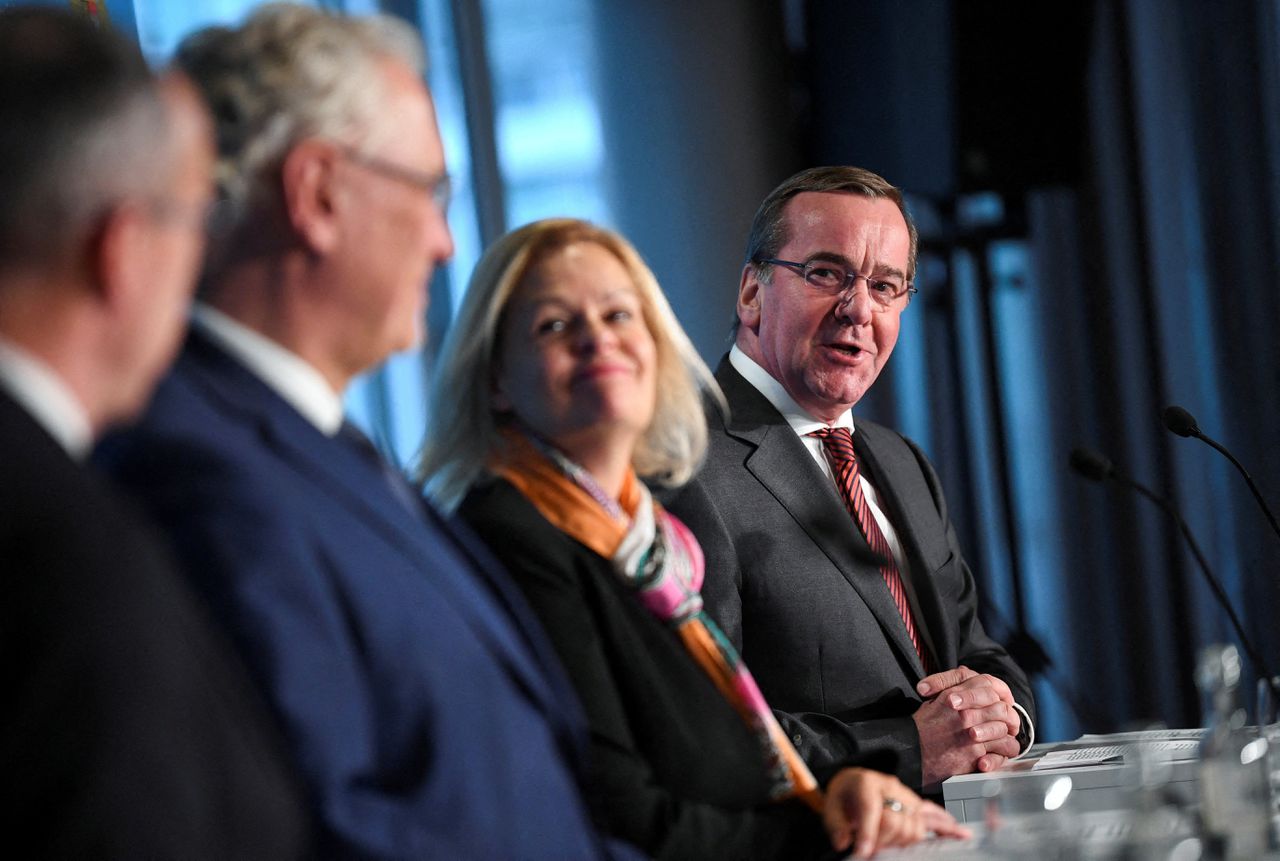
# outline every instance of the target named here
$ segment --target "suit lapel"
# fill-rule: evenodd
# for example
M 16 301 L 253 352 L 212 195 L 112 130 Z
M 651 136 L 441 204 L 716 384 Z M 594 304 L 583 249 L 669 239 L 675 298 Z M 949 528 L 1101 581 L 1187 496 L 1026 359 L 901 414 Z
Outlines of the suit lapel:
M 565 718 L 562 730 L 584 727 L 586 721 L 578 706 L 577 694 L 537 619 L 502 566 L 477 537 L 455 517 L 447 520 L 428 506 L 428 515 L 438 526 L 441 532 L 448 534 L 471 565 L 477 579 L 500 606 L 511 623 L 509 627 L 519 638 L 514 651 L 525 667 L 517 676 L 535 700 L 543 703 L 543 708 L 552 716 Z M 564 743 L 571 756 L 579 761 L 586 754 L 576 730 L 562 733 Z M 531 686 L 526 683 L 534 678 L 537 682 Z
M 745 461 L 746 468 L 781 504 L 854 589 L 877 620 L 886 638 L 919 676 L 923 676 L 923 666 L 875 562 L 875 555 L 849 514 L 832 481 L 821 470 L 803 444 L 771 403 L 738 373 L 725 358 L 715 373 L 732 411 L 725 431 L 755 448 Z
M 189 369 L 222 410 L 256 427 L 265 446 L 317 488 L 317 493 L 338 502 L 411 561 L 440 590 L 527 692 L 550 713 L 560 711 L 543 667 L 536 666 L 527 645 L 527 632 L 511 611 L 511 602 L 495 585 L 498 575 L 477 562 L 455 533 L 421 500 L 421 509 L 414 513 L 396 498 L 380 468 L 348 441 L 325 436 L 261 381 L 195 329 L 188 340 Z M 438 543 L 447 541 L 459 565 L 449 565 Z

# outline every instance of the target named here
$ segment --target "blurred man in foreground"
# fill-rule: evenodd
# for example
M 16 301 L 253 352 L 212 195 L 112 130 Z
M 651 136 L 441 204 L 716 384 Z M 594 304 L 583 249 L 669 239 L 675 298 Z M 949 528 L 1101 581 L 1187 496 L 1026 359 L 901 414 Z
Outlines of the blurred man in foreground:
M 8 841 L 44 857 L 147 858 L 289 858 L 301 855 L 305 826 L 300 792 L 284 763 L 283 746 L 242 669 L 166 556 L 151 529 L 82 462 L 101 431 L 136 414 L 178 346 L 204 241 L 204 218 L 210 197 L 211 141 L 208 117 L 188 82 L 171 77 L 157 83 L 134 48 L 65 11 L 15 8 L 0 11 L 0 462 L 0 564 L 5 590 L 0 605 L 0 660 L 6 682 L 6 705 L 0 723 L 0 816 Z

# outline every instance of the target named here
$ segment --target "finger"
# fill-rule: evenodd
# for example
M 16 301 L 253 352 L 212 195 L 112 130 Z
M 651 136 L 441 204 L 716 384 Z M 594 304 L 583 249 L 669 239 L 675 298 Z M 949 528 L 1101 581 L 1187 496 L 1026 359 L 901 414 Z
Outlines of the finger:
M 1002 702 L 1011 706 L 1015 703 L 1013 697 L 1007 684 L 1002 680 L 988 674 L 974 674 L 943 693 L 948 696 L 953 694 L 965 697 L 972 696 L 972 700 L 966 699 L 962 707 L 984 706 L 996 702 Z
M 978 771 L 985 773 L 997 770 L 1003 766 L 1009 758 L 999 753 L 988 752 L 977 759 L 976 766 Z
M 913 842 L 914 825 L 921 825 L 916 811 L 918 805 L 908 806 L 907 802 L 898 799 L 902 809 L 898 810 L 886 807 L 881 819 L 880 828 L 876 843 L 876 849 L 906 845 Z
M 962 725 L 965 729 L 989 722 L 999 722 L 1008 729 L 1009 725 L 1008 713 L 1012 711 L 1005 703 L 997 702 L 986 707 L 968 708 L 956 713 Z
M 981 747 L 985 748 L 985 753 L 1000 755 L 1008 759 L 1012 759 L 1018 756 L 1021 751 L 1021 747 L 1016 737 L 1010 736 L 1006 736 L 989 742 L 982 743 Z
M 939 696 L 955 710 L 985 708 L 1001 702 L 999 694 L 993 687 L 980 683 L 974 684 L 975 679 L 952 687 Z
M 1021 730 L 1021 716 L 1017 708 L 1009 707 L 1006 710 L 1006 714 L 1003 720 L 1010 728 L 1010 735 L 1018 735 Z
M 940 806 L 931 802 L 923 802 L 920 811 L 920 815 L 926 828 L 937 836 L 961 839 L 971 837 L 972 833 L 966 828 L 958 823 L 953 816 Z
M 962 726 L 966 728 L 975 727 L 981 724 L 991 722 L 999 722 L 1005 727 L 1007 735 L 1017 735 L 1021 725 L 1021 721 L 1016 710 L 1001 701 L 984 708 L 965 709 L 959 713 Z M 997 736 L 988 735 L 987 738 L 992 738 Z
M 990 680 L 991 685 L 997 692 L 1001 700 L 1011 705 L 1015 702 L 1011 690 L 1005 681 L 997 677 L 989 675 L 984 676 Z
M 878 799 L 868 809 L 864 810 L 856 831 L 856 856 L 862 858 L 870 858 L 875 852 L 878 845 L 883 818 L 884 809 L 882 799 Z
M 986 721 L 968 728 L 966 732 L 973 741 L 982 743 L 986 745 L 1007 737 L 1009 733 L 1009 726 L 1002 721 Z
M 887 807 L 881 821 L 881 832 L 878 841 L 878 847 L 910 845 L 923 839 L 925 832 L 925 824 L 921 814 L 925 802 L 915 793 L 894 779 L 895 786 L 891 789 L 892 797 L 898 802 L 896 811 L 893 807 Z
M 911 810 L 910 815 L 904 815 L 900 817 L 903 821 L 895 833 L 892 845 L 882 840 L 882 845 L 906 846 L 918 842 L 924 838 L 925 834 L 924 822 L 919 813 L 919 806 Z
M 987 674 L 976 674 L 961 683 L 958 687 L 963 689 L 980 688 L 987 688 L 995 695 L 998 700 L 1011 705 L 1014 701 L 1011 691 L 1004 681 L 994 676 Z
M 879 787 L 887 776 L 861 769 L 846 769 L 838 773 L 829 784 L 823 811 L 823 822 L 834 849 L 846 851 L 867 818 L 880 816 L 879 808 L 883 796 Z
M 918 693 L 922 696 L 928 697 L 953 686 L 959 684 L 967 679 L 977 675 L 977 673 L 962 665 L 961 666 L 927 676 L 918 683 L 916 688 Z

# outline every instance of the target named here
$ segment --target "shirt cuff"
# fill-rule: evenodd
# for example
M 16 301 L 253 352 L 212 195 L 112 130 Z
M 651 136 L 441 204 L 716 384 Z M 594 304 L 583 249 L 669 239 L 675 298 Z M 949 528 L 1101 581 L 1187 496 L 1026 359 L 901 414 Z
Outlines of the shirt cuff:
M 1034 725 L 1027 711 L 1020 705 L 1015 702 L 1013 706 L 1019 713 L 1021 720 L 1021 730 L 1018 735 L 1021 748 L 1018 754 L 1009 761 L 1021 759 L 1029 752 L 1035 741 L 1035 734 Z

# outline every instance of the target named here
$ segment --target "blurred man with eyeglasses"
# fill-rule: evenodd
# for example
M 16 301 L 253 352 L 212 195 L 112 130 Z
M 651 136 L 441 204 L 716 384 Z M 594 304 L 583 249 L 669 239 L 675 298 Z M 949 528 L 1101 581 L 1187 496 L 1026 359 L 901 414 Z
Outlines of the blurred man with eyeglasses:
M 212 191 L 213 145 L 209 118 L 190 84 L 178 76 L 153 77 L 135 46 L 66 10 L 15 7 L 0 10 L 0 453 L 0 652 L 6 703 L 0 722 L 0 828 L 24 856 L 49 858 L 289 859 L 304 856 L 307 827 L 302 792 L 269 714 L 233 649 L 165 551 L 159 532 L 84 462 L 99 434 L 137 415 L 180 342 L 204 241 L 204 217 Z
M 351 379 L 421 341 L 431 272 L 451 255 L 444 153 L 423 71 L 420 36 L 404 23 L 385 16 L 345 17 L 293 4 L 266 6 L 237 28 L 215 28 L 193 35 L 179 49 L 177 63 L 198 83 L 215 116 L 225 216 L 212 242 L 189 339 L 138 428 L 105 445 L 103 458 L 164 523 L 193 576 L 218 609 L 285 728 L 321 826 L 321 855 L 338 858 L 601 858 L 609 851 L 592 828 L 578 782 L 582 737 L 576 700 L 536 622 L 481 548 L 437 515 L 343 415 L 342 396 Z
M 707 554 L 707 574 L 703 592 L 708 608 L 739 648 L 801 754 L 819 770 L 880 751 L 891 751 L 901 780 L 928 791 L 953 774 L 995 770 L 1030 745 L 1033 703 L 1026 676 L 978 622 L 975 582 L 961 554 L 937 477 L 921 450 L 896 432 L 852 415 L 852 408 L 873 384 L 893 351 L 913 290 L 917 235 L 898 189 L 871 172 L 851 167 L 822 167 L 798 173 L 770 193 L 755 215 L 739 286 L 734 346 L 716 372 L 729 406 L 729 416 L 711 418 L 709 454 L 701 473 L 672 502 L 671 509 L 691 526 Z

